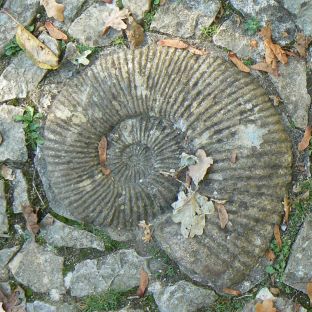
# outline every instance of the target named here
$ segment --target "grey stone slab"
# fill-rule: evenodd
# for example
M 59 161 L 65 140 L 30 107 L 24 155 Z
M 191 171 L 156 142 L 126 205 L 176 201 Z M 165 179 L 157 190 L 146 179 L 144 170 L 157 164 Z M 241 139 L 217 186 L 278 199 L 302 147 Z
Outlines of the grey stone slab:
M 113 39 L 121 35 L 123 33 L 114 29 L 110 29 L 108 33 L 105 35 L 102 34 L 105 23 L 108 18 L 113 10 L 113 6 L 105 4 L 94 4 L 81 14 L 70 26 L 68 30 L 69 34 L 79 41 L 81 43 L 87 45 L 91 47 L 109 45 Z
M 37 10 L 39 6 L 39 0 L 11 0 L 5 2 L 4 8 L 10 12 L 14 17 L 18 19 L 19 23 L 25 25 L 29 25 L 35 16 Z M 12 20 L 9 16 L 2 12 L 0 12 L 0 54 L 2 54 L 5 45 L 15 36 L 16 30 L 16 23 L 12 21 Z
M 144 14 L 150 10 L 152 1 L 150 0 L 135 0 L 137 1 L 129 0 L 124 0 L 122 1 L 124 8 L 130 9 L 129 10 L 132 14 L 134 17 L 136 21 L 140 22 L 143 20 Z
M 200 37 L 202 28 L 207 27 L 212 23 L 220 8 L 220 2 L 217 0 L 178 0 L 168 0 L 165 4 L 159 8 L 151 25 L 151 30 L 153 30 L 179 37 L 188 38 L 193 36 Z
M 310 106 L 311 100 L 310 96 L 307 90 L 307 70 L 305 61 L 296 58 L 290 57 L 287 65 L 279 64 L 279 76 L 277 77 L 271 75 L 271 79 L 273 83 L 280 95 L 285 105 L 290 118 L 293 120 L 296 126 L 303 129 L 307 126 L 308 120 L 308 114 Z
M 290 286 L 303 292 L 307 294 L 306 286 L 308 281 L 312 281 L 312 269 L 311 271 L 312 263 L 312 215 L 309 215 L 302 227 L 295 242 L 292 247 L 291 254 L 288 261 L 287 266 L 284 273 L 284 282 Z
M 33 242 L 26 242 L 22 249 L 13 259 L 9 264 L 10 271 L 14 276 L 16 280 L 26 286 L 31 288 L 34 292 L 45 293 L 49 292 L 50 294 L 55 293 L 61 294 L 65 293 L 62 270 L 63 268 L 63 257 L 60 257 Z
M 87 248 L 93 248 L 104 251 L 105 249 L 104 242 L 95 235 L 84 230 L 79 230 L 72 226 L 67 225 L 55 219 L 49 214 L 41 221 L 41 228 L 40 235 L 50 244 L 57 247 Z M 53 224 L 52 222 L 51 226 L 47 220 L 53 220 Z
M 90 260 L 86 260 L 77 264 L 74 271 L 68 274 L 65 278 L 65 284 L 67 288 L 69 288 L 72 296 L 79 297 L 100 293 L 109 290 L 107 289 L 123 290 L 127 290 L 139 285 L 140 270 L 145 264 L 145 259 L 137 254 L 134 250 L 130 249 L 131 250 L 121 250 L 101 258 Z
M 197 311 L 201 308 L 209 308 L 214 302 L 217 298 L 216 294 L 212 291 L 208 289 L 203 288 L 196 286 L 191 283 L 182 280 L 172 286 L 168 286 L 164 287 L 158 282 L 151 285 L 149 289 L 153 294 L 156 302 L 158 306 L 160 312 L 188 312 Z
M 263 26 L 268 22 L 270 22 L 272 26 L 272 34 L 274 40 L 281 44 L 285 44 L 290 42 L 295 39 L 296 31 L 296 26 L 292 19 L 292 18 L 288 11 L 275 0 L 265 0 L 261 1 L 251 0 L 230 0 L 231 4 L 244 15 L 246 18 L 250 18 L 252 16 L 259 20 Z M 288 35 L 286 38 L 282 33 L 287 33 Z
M 283 0 L 284 5 L 289 11 L 295 15 L 295 21 L 299 27 L 303 30 L 306 36 L 311 36 L 312 34 L 312 1 L 310 0 Z
M 36 301 L 28 303 L 27 302 L 26 311 L 27 312 L 75 312 L 79 310 L 74 306 L 66 303 L 62 304 L 52 304 L 40 301 Z
M 26 179 L 23 174 L 21 170 L 16 170 L 15 173 L 15 178 L 12 183 L 13 189 L 13 209 L 14 213 L 21 213 L 24 205 L 26 206 L 29 205 L 29 202 L 27 190 L 27 184 Z
M 4 181 L 2 180 L 0 180 L 0 234 L 7 233 L 9 225 L 8 224 L 8 219 L 6 213 L 6 202 L 4 188 Z
M 15 107 L 7 105 L 0 105 L 0 132 L 3 140 L 0 146 L 0 162 L 10 161 L 17 162 L 25 162 L 28 157 L 25 140 L 25 136 L 22 122 L 15 122 L 15 116 L 23 114 L 23 108 Z

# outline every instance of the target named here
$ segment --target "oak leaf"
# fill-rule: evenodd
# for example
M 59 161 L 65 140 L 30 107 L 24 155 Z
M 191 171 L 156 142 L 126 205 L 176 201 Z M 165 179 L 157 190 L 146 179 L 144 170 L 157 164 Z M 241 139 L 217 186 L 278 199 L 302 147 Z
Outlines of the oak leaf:
M 149 281 L 149 277 L 147 272 L 146 272 L 142 269 L 141 268 L 140 274 L 140 278 L 139 287 L 137 291 L 137 295 L 140 297 L 143 297 L 146 292 L 148 285 Z
M 201 195 L 196 192 L 189 193 L 186 195 L 182 190 L 178 194 L 178 200 L 171 205 L 174 208 L 173 212 L 172 219 L 175 223 L 181 223 L 181 233 L 185 238 L 192 237 L 196 235 L 202 235 L 205 224 L 205 214 L 212 214 L 214 210 L 214 206 L 211 200 L 210 202 L 207 197 Z
M 224 229 L 226 226 L 229 220 L 227 211 L 226 210 L 224 204 L 223 204 L 219 202 L 215 202 L 215 204 L 214 205 L 217 210 L 219 218 L 221 228 Z
M 52 22 L 46 21 L 45 23 L 45 27 L 49 33 L 52 38 L 65 41 L 69 40 L 68 39 L 67 35 L 60 30 L 51 23 Z
M 278 224 L 275 224 L 274 229 L 274 237 L 276 241 L 278 247 L 280 248 L 282 247 L 282 243 L 280 229 Z
M 21 47 L 34 63 L 37 66 L 44 69 L 57 69 L 59 66 L 58 61 L 58 57 L 45 45 L 34 36 L 26 29 L 22 25 L 18 25 L 17 27 L 16 40 L 17 44 Z
M 40 0 L 40 4 L 43 5 L 46 11 L 48 17 L 53 17 L 57 20 L 61 22 L 65 21 L 64 20 L 64 10 L 65 8 L 63 4 L 60 4 L 58 3 L 54 0 Z
M 237 56 L 234 52 L 229 52 L 228 55 L 229 59 L 233 62 L 240 71 L 248 73 L 249 71 L 250 73 L 250 68 L 243 63 Z
M 36 210 L 34 211 L 32 207 L 29 205 L 23 205 L 22 207 L 22 211 L 25 219 L 26 221 L 26 226 L 28 230 L 33 236 L 37 234 L 39 232 L 40 228 L 40 227 L 38 224 L 38 210 Z
M 255 307 L 256 312 L 277 312 L 276 308 L 274 308 L 274 305 L 273 300 L 265 300 L 261 303 L 257 303 Z
M 310 142 L 311 136 L 312 127 L 311 126 L 307 126 L 305 130 L 305 132 L 302 139 L 298 145 L 298 149 L 299 151 L 303 151 L 308 147 Z
M 201 149 L 198 149 L 195 155 L 198 159 L 198 161 L 196 164 L 192 165 L 189 166 L 189 170 L 188 171 L 189 175 L 192 179 L 195 185 L 198 186 L 199 182 L 201 182 L 206 174 L 207 171 L 209 167 L 213 164 L 213 160 L 211 157 L 207 157 L 205 151 Z
M 124 8 L 125 9 L 120 10 L 119 8 L 114 8 L 110 15 L 108 17 L 104 26 L 103 31 L 103 35 L 107 34 L 110 28 L 113 28 L 117 30 L 122 30 L 127 29 L 127 25 L 123 20 L 128 18 L 130 14 L 129 10 Z
M 143 220 L 139 222 L 138 226 L 142 228 L 143 228 L 144 232 L 144 235 L 142 239 L 145 243 L 150 242 L 152 239 L 152 233 L 151 228 L 152 224 L 147 224 L 145 220 Z

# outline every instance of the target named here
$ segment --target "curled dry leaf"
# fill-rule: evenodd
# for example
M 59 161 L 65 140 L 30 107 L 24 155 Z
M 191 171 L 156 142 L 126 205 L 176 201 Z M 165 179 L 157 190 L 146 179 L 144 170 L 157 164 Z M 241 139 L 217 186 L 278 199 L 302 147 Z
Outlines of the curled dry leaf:
M 45 45 L 40 41 L 21 25 L 18 25 L 17 28 L 16 39 L 17 43 L 25 52 L 31 59 L 35 64 L 37 66 L 44 69 L 57 69 L 59 66 L 58 61 L 58 57 Z
M 282 243 L 280 230 L 279 225 L 275 224 L 274 229 L 274 237 L 279 248 L 283 247 L 282 246 Z
M 180 49 L 186 49 L 190 46 L 189 45 L 178 39 L 163 39 L 158 41 L 158 45 L 163 46 L 175 48 Z
M 239 296 L 241 295 L 241 291 L 229 288 L 223 288 L 223 292 L 226 294 L 232 295 L 235 296 Z
M 137 295 L 140 297 L 143 297 L 147 289 L 149 281 L 149 277 L 147 272 L 145 272 L 143 268 L 142 268 L 140 272 L 140 278 L 139 287 L 137 291 Z
M 233 62 L 240 71 L 248 73 L 249 71 L 250 73 L 250 68 L 245 65 L 237 56 L 234 52 L 229 52 L 228 55 L 229 59 Z
M 215 201 L 214 205 L 217 210 L 219 218 L 221 228 L 224 229 L 226 226 L 229 220 L 227 211 L 226 210 L 224 204 L 216 202 Z
M 1 171 L 0 172 L 3 178 L 7 180 L 10 180 L 11 181 L 15 179 L 15 175 L 13 170 L 9 167 L 8 166 L 3 164 L 1 167 Z
M 274 252 L 270 249 L 266 251 L 265 255 L 267 259 L 267 260 L 273 262 L 276 258 L 276 256 Z
M 45 27 L 49 33 L 52 38 L 65 41 L 69 40 L 68 39 L 67 35 L 60 30 L 51 23 L 52 22 L 46 21 L 45 23 Z
M 23 205 L 22 207 L 22 211 L 25 219 L 26 221 L 26 226 L 29 232 L 35 235 L 39 232 L 40 228 L 38 224 L 38 218 L 37 213 L 38 215 L 38 210 L 34 211 L 32 207 L 29 205 Z
M 203 56 L 208 54 L 208 52 L 202 49 L 198 49 L 192 46 L 190 46 L 186 49 L 189 51 L 193 54 Z
M 307 49 L 312 39 L 307 37 L 305 37 L 303 33 L 298 33 L 296 37 L 296 42 L 295 47 L 297 50 L 300 56 L 305 58 L 307 55 Z
M 213 164 L 213 160 L 211 157 L 207 157 L 205 151 L 201 149 L 198 149 L 195 155 L 198 159 L 198 163 L 189 166 L 189 175 L 192 179 L 195 185 L 198 186 L 199 182 L 202 181 L 209 167 Z
M 46 11 L 48 17 L 53 17 L 57 20 L 61 22 L 65 21 L 64 20 L 64 12 L 65 8 L 63 4 L 59 4 L 54 0 L 40 0 L 40 4 L 43 5 Z
M 284 207 L 284 220 L 283 220 L 285 224 L 288 224 L 289 216 L 291 209 L 291 207 L 289 199 L 287 193 L 284 197 L 283 205 Z
M 151 228 L 152 224 L 149 224 L 144 221 L 146 220 L 142 220 L 138 225 L 139 227 L 143 228 L 144 232 L 144 237 L 143 235 L 142 240 L 146 243 L 150 242 L 152 239 L 152 233 Z
M 312 306 L 312 281 L 308 283 L 307 282 L 307 286 L 306 288 L 308 296 L 310 300 L 310 306 Z
M 305 131 L 304 135 L 302 139 L 298 145 L 298 149 L 299 151 L 303 151 L 308 147 L 310 142 L 311 136 L 312 127 L 311 126 L 307 126 L 305 130 Z
M 107 140 L 105 136 L 103 136 L 98 145 L 99 160 L 101 168 L 102 173 L 105 175 L 109 175 L 111 171 L 109 170 L 111 169 L 106 168 L 107 152 Z
M 103 35 L 107 34 L 110 28 L 113 28 L 117 30 L 122 30 L 127 29 L 127 25 L 123 20 L 128 18 L 130 14 L 129 10 L 124 8 L 124 9 L 121 10 L 117 7 L 113 9 L 113 10 L 109 17 L 108 17 L 104 26 L 103 33 Z
M 255 307 L 255 311 L 258 312 L 277 312 L 277 310 L 274 306 L 273 300 L 265 300 L 261 303 L 257 303 Z
M 278 73 L 277 68 L 273 69 L 270 65 L 264 62 L 260 62 L 260 63 L 255 64 L 251 66 L 252 67 L 250 68 L 255 70 L 267 72 L 275 76 L 278 76 Z

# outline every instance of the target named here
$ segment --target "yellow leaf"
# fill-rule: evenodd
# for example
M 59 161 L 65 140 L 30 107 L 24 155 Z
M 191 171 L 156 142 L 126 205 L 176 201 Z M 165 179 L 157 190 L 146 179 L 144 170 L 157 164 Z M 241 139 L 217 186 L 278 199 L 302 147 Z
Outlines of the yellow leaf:
M 37 66 L 44 69 L 57 69 L 59 66 L 58 61 L 58 57 L 45 45 L 34 36 L 21 25 L 18 25 L 17 28 L 16 39 L 17 43 L 26 53 L 31 59 L 34 63 Z
M 61 22 L 65 21 L 64 20 L 64 9 L 65 9 L 63 4 L 59 4 L 54 0 L 40 0 L 40 4 L 43 5 L 46 11 L 48 17 L 53 17 L 57 20 Z

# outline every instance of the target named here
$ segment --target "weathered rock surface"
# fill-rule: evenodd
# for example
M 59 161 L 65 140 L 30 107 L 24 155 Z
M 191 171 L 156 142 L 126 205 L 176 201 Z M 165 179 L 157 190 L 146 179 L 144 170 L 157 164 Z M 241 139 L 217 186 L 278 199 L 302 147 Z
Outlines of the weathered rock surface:
M 4 187 L 4 181 L 2 180 L 0 180 L 0 234 L 7 233 L 9 225 L 8 224 L 8 219 L 6 213 L 6 203 Z
M 236 15 L 234 15 L 231 17 L 222 24 L 217 33 L 213 37 L 213 42 L 217 45 L 224 47 L 234 52 L 241 58 L 253 58 L 259 62 L 263 58 L 264 52 L 264 48 L 263 41 L 258 35 L 250 36 L 244 34 L 242 28 L 237 25 Z M 258 43 L 258 47 L 254 48 L 251 45 L 251 40 L 256 40 Z
M 307 37 L 312 35 L 312 1 L 310 0 L 283 0 L 284 5 L 290 12 L 294 14 L 296 18 L 295 19 L 296 24 L 301 27 Z
M 279 66 L 279 71 L 280 75 L 277 77 L 271 75 L 271 79 L 282 99 L 283 100 L 290 117 L 294 122 L 296 126 L 300 128 L 305 129 L 308 122 L 308 114 L 310 106 L 311 100 L 310 96 L 307 91 L 307 87 L 306 64 L 304 61 L 297 58 L 289 58 L 288 64 Z
M 23 174 L 21 170 L 15 170 L 15 178 L 12 183 L 13 189 L 13 209 L 14 213 L 21 213 L 22 211 L 22 207 L 25 205 L 29 205 L 29 202 L 27 190 L 27 184 L 26 179 Z
M 28 312 L 75 312 L 79 310 L 75 307 L 75 306 L 64 303 L 64 304 L 53 305 L 40 301 L 33 301 L 35 302 L 27 303 L 26 310 Z
M 151 25 L 151 30 L 153 30 L 179 37 L 188 38 L 193 36 L 200 37 L 202 27 L 208 27 L 213 21 L 221 6 L 219 0 L 185 0 L 181 1 L 177 0 L 168 0 L 165 4 L 159 8 Z
M 56 255 L 33 242 L 26 242 L 22 249 L 9 264 L 9 267 L 16 280 L 26 286 L 31 288 L 33 291 L 43 293 L 47 292 L 51 293 L 56 292 L 62 295 L 65 291 L 62 272 L 63 266 L 63 258 Z
M 14 121 L 15 120 L 15 116 L 23 114 L 23 109 L 21 108 L 5 105 L 0 105 L 0 131 L 3 141 L 0 145 L 0 162 L 10 161 L 21 162 L 25 162 L 28 157 L 27 150 L 25 144 L 25 136 L 23 127 L 22 123 Z
M 132 14 L 134 17 L 136 21 L 140 22 L 143 20 L 144 14 L 150 10 L 152 1 L 150 0 L 135 0 L 137 1 L 129 0 L 124 0 L 122 1 L 124 8 L 130 9 L 129 10 Z
M 247 0 L 230 0 L 231 4 L 244 15 L 248 18 L 248 17 L 252 16 L 259 20 L 263 26 L 268 22 L 271 22 L 273 39 L 281 44 L 285 44 L 290 42 L 295 39 L 296 30 L 296 26 L 287 10 L 283 7 L 275 0 L 253 1 Z M 285 36 L 287 32 L 287 36 Z
M 312 215 L 309 215 L 303 225 L 292 248 L 291 254 L 288 261 L 287 266 L 284 273 L 284 282 L 292 287 L 301 291 L 307 294 L 306 286 L 308 281 L 312 280 L 312 242 L 311 238 L 312 232 Z
M 37 8 L 39 7 L 39 0 L 22 0 L 24 1 L 16 0 L 11 0 L 5 2 L 4 8 L 8 10 L 8 12 L 17 18 L 20 24 L 26 25 L 30 24 L 33 18 L 35 17 Z M 16 25 L 8 15 L 0 11 L 0 54 L 2 54 L 4 46 L 13 38 L 16 32 Z
M 86 260 L 76 265 L 74 271 L 65 277 L 65 283 L 67 288 L 69 288 L 72 296 L 81 297 L 102 292 L 109 289 L 126 290 L 139 285 L 140 270 L 145 263 L 145 259 L 141 257 L 133 250 L 121 250 L 104 257 L 91 260 Z
M 81 14 L 70 26 L 68 30 L 69 34 L 79 41 L 81 43 L 87 45 L 91 47 L 109 45 L 113 39 L 121 35 L 123 33 L 114 29 L 110 29 L 106 35 L 103 35 L 103 29 L 106 21 L 113 9 L 113 7 L 109 5 L 105 4 L 94 4 Z
M 197 310 L 204 307 L 207 308 L 215 301 L 217 297 L 213 291 L 196 286 L 191 283 L 182 280 L 175 284 L 171 286 L 164 287 L 158 282 L 151 285 L 149 289 L 153 294 L 156 302 L 160 311 L 161 312 L 184 312 L 199 311 Z
M 75 227 L 67 225 L 55 219 L 50 215 L 48 214 L 41 222 L 42 227 L 41 228 L 40 235 L 50 244 L 57 247 L 87 248 L 94 248 L 100 250 L 105 250 L 104 242 L 97 237 L 93 234 L 83 230 L 76 229 Z M 51 220 L 53 220 L 51 225 L 49 224 Z
M 18 246 L 16 246 L 14 247 L 0 250 L 0 280 L 1 282 L 9 280 L 8 279 L 8 271 L 7 264 L 19 249 L 20 247 Z

